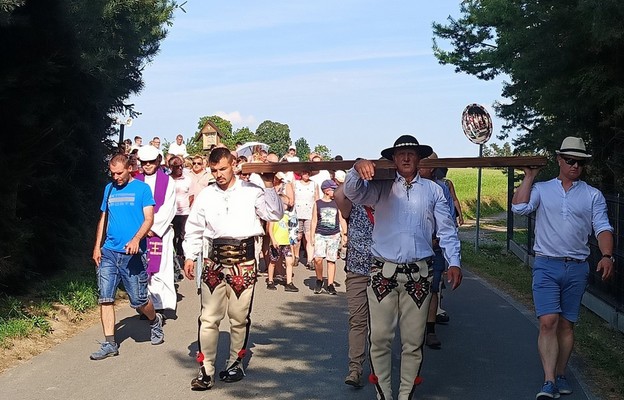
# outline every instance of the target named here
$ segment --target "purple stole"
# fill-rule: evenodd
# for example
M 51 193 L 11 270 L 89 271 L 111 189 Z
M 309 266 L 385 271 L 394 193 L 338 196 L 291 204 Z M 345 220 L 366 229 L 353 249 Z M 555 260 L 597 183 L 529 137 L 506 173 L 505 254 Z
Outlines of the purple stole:
M 150 276 L 160 271 L 163 243 L 161 238 L 157 236 L 153 236 L 151 237 L 147 237 L 147 267 L 146 271 Z M 155 215 L 164 203 L 169 180 L 169 176 L 160 168 L 157 168 L 154 192 L 155 205 L 154 208 Z M 134 178 L 145 182 L 145 174 L 139 174 Z

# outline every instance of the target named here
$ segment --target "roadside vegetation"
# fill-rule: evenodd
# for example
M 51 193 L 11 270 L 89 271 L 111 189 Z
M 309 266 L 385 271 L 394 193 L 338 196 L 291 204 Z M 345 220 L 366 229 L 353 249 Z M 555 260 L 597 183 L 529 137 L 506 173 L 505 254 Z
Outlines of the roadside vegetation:
M 48 280 L 42 280 L 33 285 L 28 295 L 20 296 L 12 296 L 5 294 L 0 295 L 0 348 L 6 348 L 11 347 L 15 339 L 26 338 L 35 335 L 45 335 L 51 332 L 51 320 L 59 317 L 57 315 L 61 309 L 66 309 L 73 320 L 80 319 L 82 314 L 94 308 L 97 304 L 97 288 L 93 268 L 82 268 L 67 271 L 60 275 Z

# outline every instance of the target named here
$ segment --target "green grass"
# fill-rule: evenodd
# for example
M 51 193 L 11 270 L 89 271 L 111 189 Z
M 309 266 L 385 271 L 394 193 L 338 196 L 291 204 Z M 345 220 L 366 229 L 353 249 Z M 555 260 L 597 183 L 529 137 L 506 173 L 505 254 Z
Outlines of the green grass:
M 53 315 L 52 303 L 59 303 L 68 307 L 78 314 L 83 313 L 97 306 L 97 291 L 95 274 L 92 268 L 79 268 L 68 270 L 61 274 L 33 286 L 32 293 L 22 297 L 0 296 L 0 347 L 10 346 L 10 339 L 17 339 L 39 334 L 46 335 L 51 329 L 48 321 Z
M 488 216 L 493 215 L 507 210 L 507 177 L 502 171 L 493 169 L 482 169 L 481 199 L 481 216 Z M 462 211 L 465 218 L 470 218 L 474 219 L 476 215 L 478 170 L 476 169 L 449 169 L 447 176 L 453 182 L 457 196 L 462 206 Z
M 623 334 L 608 327 L 606 322 L 582 306 L 580 317 L 580 321 L 575 327 L 575 353 L 581 358 L 582 372 L 594 392 L 601 398 L 609 399 L 624 398 L 624 338 Z M 472 243 L 462 242 L 462 263 L 471 271 L 510 295 L 529 309 L 533 309 L 531 282 L 531 270 L 522 263 L 513 255 L 506 254 L 504 247 L 504 233 L 493 233 L 494 236 L 502 234 L 501 245 L 481 245 L 477 254 Z
M 47 307 L 45 301 L 43 307 L 39 307 L 35 306 L 27 307 L 18 299 L 14 297 L 3 295 L 0 299 L 0 347 L 7 347 L 10 339 L 27 337 L 35 333 L 44 334 L 50 332 L 51 328 L 46 316 Z

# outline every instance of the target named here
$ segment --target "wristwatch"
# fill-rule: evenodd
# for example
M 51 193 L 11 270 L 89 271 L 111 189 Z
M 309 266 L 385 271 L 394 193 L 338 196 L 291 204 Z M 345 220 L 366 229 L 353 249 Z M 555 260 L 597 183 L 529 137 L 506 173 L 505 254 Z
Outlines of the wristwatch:
M 609 254 L 604 254 L 603 253 L 602 258 L 608 258 L 613 262 L 611 263 L 615 263 L 615 257 Z

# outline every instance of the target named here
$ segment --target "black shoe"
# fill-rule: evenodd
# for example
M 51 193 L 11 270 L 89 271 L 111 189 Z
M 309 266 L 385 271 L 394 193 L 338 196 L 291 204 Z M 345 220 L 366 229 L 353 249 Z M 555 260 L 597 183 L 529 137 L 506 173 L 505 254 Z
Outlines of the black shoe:
M 335 288 L 333 284 L 329 284 L 331 285 L 328 285 L 326 291 L 327 289 L 328 294 L 333 295 L 337 295 L 336 289 Z
M 234 366 L 218 374 L 221 380 L 227 383 L 231 383 L 239 381 L 243 379 L 245 375 L 243 369 L 238 366 Z
M 316 280 L 315 288 L 314 290 L 314 294 L 320 294 L 322 291 L 323 285 L 323 281 L 321 280 Z
M 425 343 L 429 348 L 436 349 L 440 349 L 441 347 L 441 341 L 440 341 L 435 333 L 429 333 L 426 335 L 426 339 Z
M 274 282 L 272 281 L 268 281 L 266 286 L 268 290 L 277 290 L 277 288 Z
M 444 313 L 438 314 L 436 316 L 436 320 L 435 322 L 439 324 L 444 324 L 448 323 L 450 319 L 447 313 L 445 311 Z
M 196 391 L 203 391 L 211 389 L 214 385 L 214 382 L 211 377 L 207 376 L 204 372 L 203 366 L 199 372 L 198 376 L 191 381 L 191 390 Z
M 298 292 L 299 290 L 292 282 L 285 285 L 284 290 L 287 292 Z

